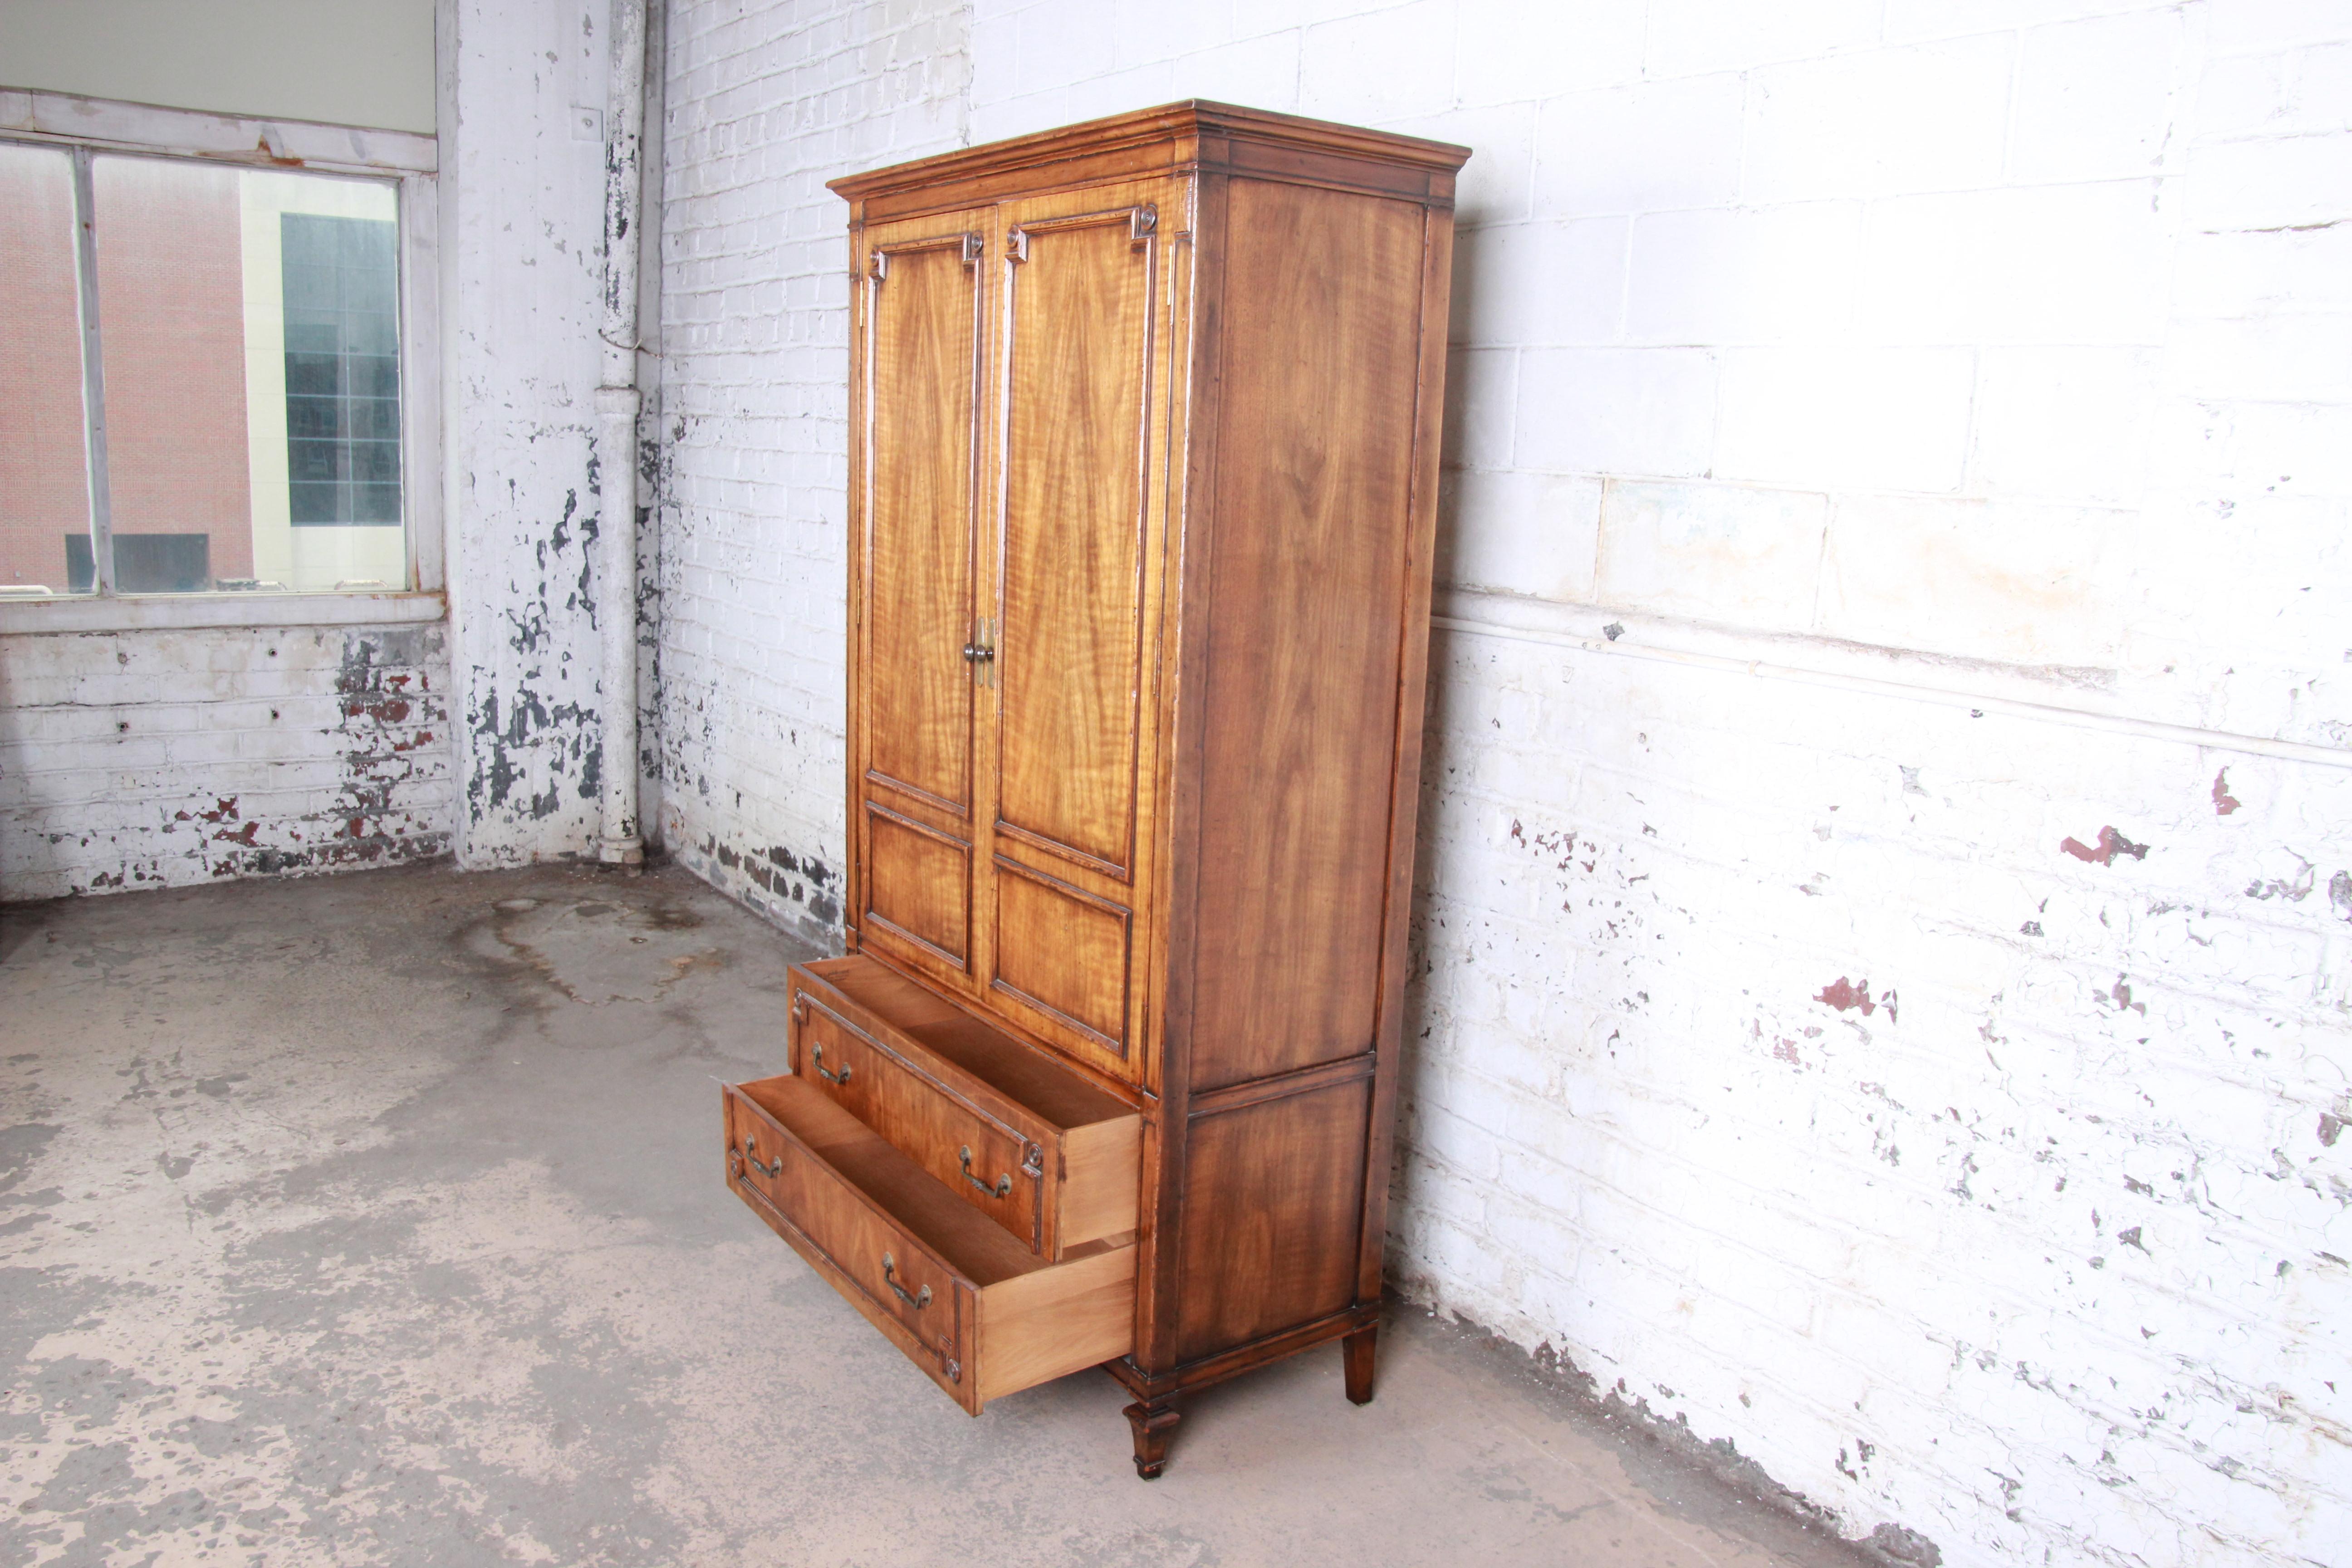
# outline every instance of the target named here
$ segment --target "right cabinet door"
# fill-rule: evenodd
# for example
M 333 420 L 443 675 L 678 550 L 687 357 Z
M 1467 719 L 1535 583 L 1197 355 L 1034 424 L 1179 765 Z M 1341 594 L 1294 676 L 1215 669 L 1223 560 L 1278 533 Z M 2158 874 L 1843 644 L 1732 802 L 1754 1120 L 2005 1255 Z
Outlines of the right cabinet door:
M 1002 207 L 997 444 L 992 580 L 982 588 L 994 611 L 993 685 L 983 689 L 982 847 L 975 881 L 986 937 L 980 951 L 990 1005 L 1075 1056 L 1129 1081 L 1149 1082 L 1139 1026 L 1150 783 L 1157 766 L 1156 676 L 1169 466 L 1172 231 L 1181 227 L 1183 186 L 1162 180 L 1059 194 Z

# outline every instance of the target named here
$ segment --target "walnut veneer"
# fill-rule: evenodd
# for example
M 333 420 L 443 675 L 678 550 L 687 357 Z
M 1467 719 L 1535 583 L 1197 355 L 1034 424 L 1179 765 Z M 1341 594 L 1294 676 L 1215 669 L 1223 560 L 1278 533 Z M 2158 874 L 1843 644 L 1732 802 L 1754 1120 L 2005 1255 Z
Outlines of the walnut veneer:
M 1180 1395 L 1285 1354 L 1343 1337 L 1348 1397 L 1370 1398 L 1415 820 L 1455 172 L 1466 149 L 1198 101 L 1099 121 L 835 181 L 852 210 L 849 956 L 793 972 L 793 1075 L 728 1089 L 730 1184 L 965 1407 L 1085 1364 L 1104 1363 L 1129 1389 L 1139 1471 L 1159 1474 Z

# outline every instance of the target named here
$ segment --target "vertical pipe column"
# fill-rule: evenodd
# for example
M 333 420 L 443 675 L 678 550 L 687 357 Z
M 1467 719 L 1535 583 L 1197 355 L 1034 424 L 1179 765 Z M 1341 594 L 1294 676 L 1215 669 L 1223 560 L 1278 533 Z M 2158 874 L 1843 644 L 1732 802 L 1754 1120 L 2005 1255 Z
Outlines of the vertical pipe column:
M 639 392 L 636 383 L 641 141 L 645 102 L 646 0 L 612 0 L 606 121 L 602 373 L 596 397 L 598 426 L 597 457 L 601 493 L 596 607 L 602 639 L 602 820 L 598 856 L 605 863 L 635 865 L 644 859 L 639 828 L 636 667 L 636 538 Z

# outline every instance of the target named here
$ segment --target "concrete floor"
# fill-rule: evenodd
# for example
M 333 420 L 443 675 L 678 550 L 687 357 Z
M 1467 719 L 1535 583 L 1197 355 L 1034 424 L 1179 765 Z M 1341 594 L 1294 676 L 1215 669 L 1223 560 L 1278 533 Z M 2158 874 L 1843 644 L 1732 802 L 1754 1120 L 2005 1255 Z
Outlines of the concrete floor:
M 632 879 L 566 868 L 467 876 L 435 867 L 10 908 L 0 919 L 0 1563 L 751 1564 L 1477 1564 L 1750 1565 L 1854 1563 L 1847 1549 L 1693 1474 L 1539 1380 L 1516 1352 L 1407 1312 L 1385 1333 L 1379 1398 L 1361 1410 L 1342 1400 L 1336 1346 L 1198 1397 L 1160 1482 L 1133 1477 L 1120 1390 L 1089 1373 L 997 1402 L 979 1421 L 962 1415 L 722 1187 L 717 1084 L 779 1069 L 788 941 L 677 870 Z

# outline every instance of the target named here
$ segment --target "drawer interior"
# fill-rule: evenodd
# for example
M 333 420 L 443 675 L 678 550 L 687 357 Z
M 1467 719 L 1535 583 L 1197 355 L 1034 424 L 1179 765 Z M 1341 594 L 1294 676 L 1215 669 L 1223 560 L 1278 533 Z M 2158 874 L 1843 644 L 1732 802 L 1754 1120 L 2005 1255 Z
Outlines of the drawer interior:
M 940 1058 L 1060 1128 L 1074 1129 L 1135 1115 L 1134 1108 L 1056 1060 L 1026 1046 L 871 958 L 856 955 L 800 965 L 851 1002 L 918 1041 Z
M 806 1080 L 789 1075 L 730 1086 L 725 1091 L 730 1141 L 730 1184 L 848 1300 L 967 1410 L 977 1415 L 986 1401 L 1126 1354 L 1132 1347 L 1137 1251 L 1131 1242 L 1091 1241 L 1050 1262 L 1022 1245 Z M 766 1151 L 756 1172 L 741 1151 L 747 1141 Z
M 854 955 L 793 966 L 795 1026 L 793 1064 L 796 1073 L 835 1072 L 814 1058 L 814 1038 L 833 1028 L 812 1011 L 834 1013 L 836 1021 L 898 1061 L 909 1075 L 900 1087 L 841 1089 L 835 1094 L 958 1194 L 990 1213 L 1044 1256 L 1064 1259 L 1087 1244 L 1129 1237 L 1137 1230 L 1142 1119 L 1139 1109 L 1050 1051 L 1026 1044 L 868 956 Z M 945 1131 L 955 1118 L 926 1109 L 923 1096 L 935 1091 L 1015 1141 L 1009 1149 L 985 1148 L 977 1134 L 968 1141 L 982 1163 L 982 1198 L 961 1190 L 958 1160 L 967 1141 Z M 1013 1165 L 1043 1190 L 990 1199 L 983 1192 L 992 1172 Z M 905 1090 L 914 1079 L 932 1088 Z
M 773 1119 L 915 1238 L 975 1285 L 983 1288 L 1052 1266 L 993 1222 L 974 1210 L 879 1135 L 801 1079 L 787 1075 L 735 1085 L 739 1093 Z

